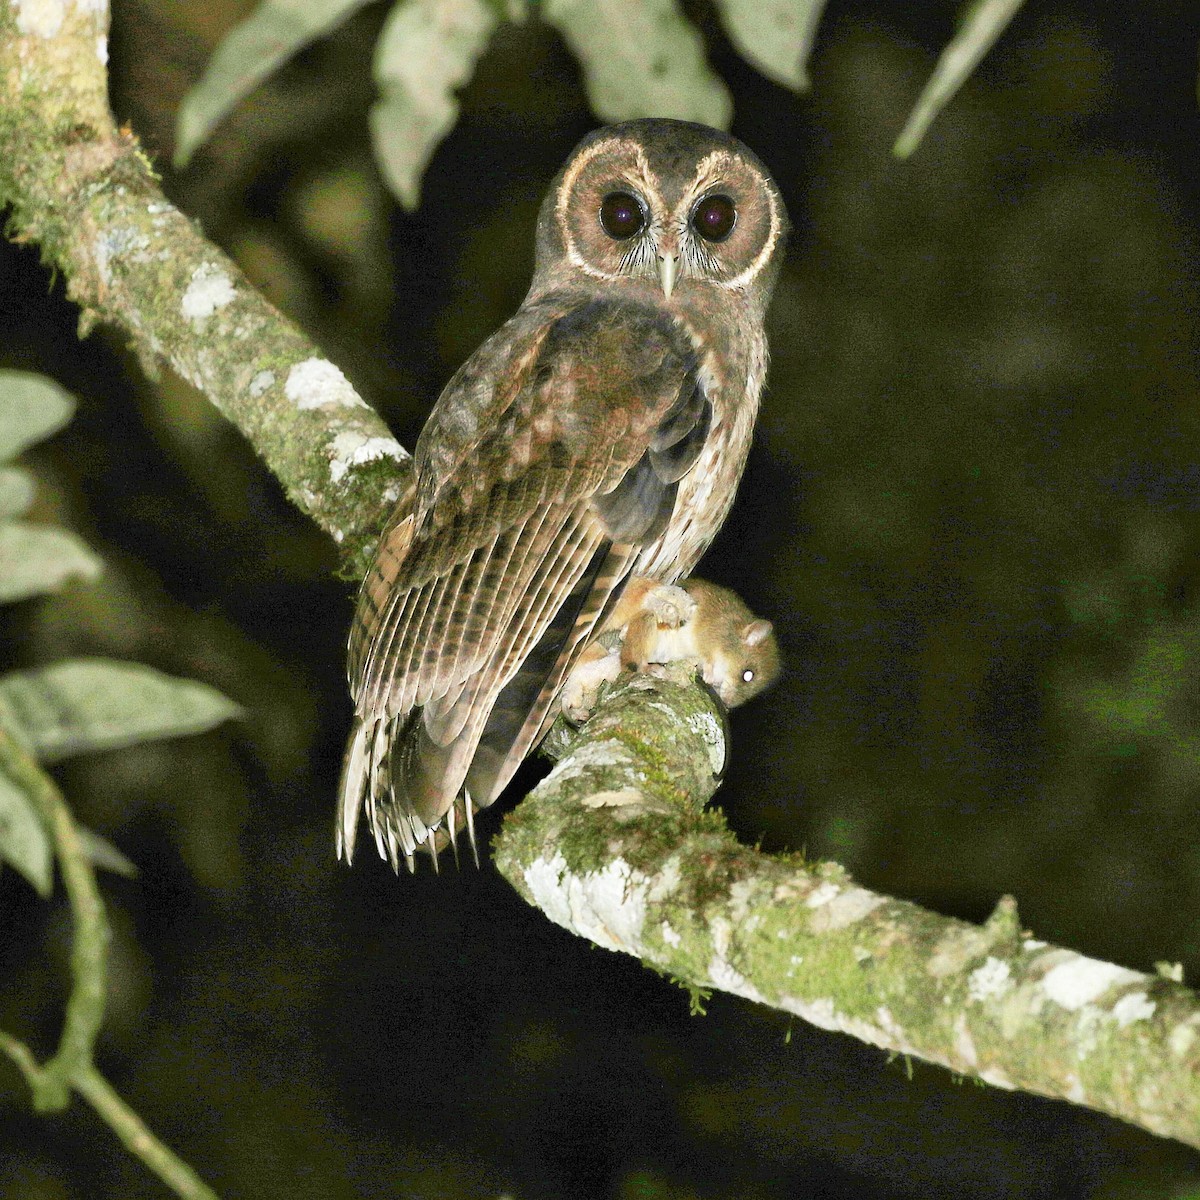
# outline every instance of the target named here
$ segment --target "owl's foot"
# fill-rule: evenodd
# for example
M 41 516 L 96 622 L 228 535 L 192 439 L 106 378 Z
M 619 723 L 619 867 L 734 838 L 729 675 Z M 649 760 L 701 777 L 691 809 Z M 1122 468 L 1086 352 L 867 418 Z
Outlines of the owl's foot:
M 653 587 L 646 595 L 643 602 L 644 609 L 651 614 L 658 626 L 670 629 L 677 629 L 691 620 L 695 613 L 697 605 L 693 598 L 683 587 L 664 584 Z
M 603 684 L 614 682 L 619 676 L 622 665 L 621 655 L 618 649 L 607 650 L 597 642 L 586 649 L 566 680 L 560 693 L 563 712 L 569 721 L 577 725 L 582 724 L 591 714 L 595 707 L 599 691 Z

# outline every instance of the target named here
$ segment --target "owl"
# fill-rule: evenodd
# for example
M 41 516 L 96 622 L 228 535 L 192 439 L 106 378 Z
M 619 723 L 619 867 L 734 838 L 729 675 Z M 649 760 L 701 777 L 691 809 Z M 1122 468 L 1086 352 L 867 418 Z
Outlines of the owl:
M 554 720 L 556 695 L 592 634 L 602 626 L 633 575 L 669 583 L 690 572 L 726 518 L 745 464 L 767 365 L 764 315 L 781 262 L 789 224 L 779 191 L 759 159 L 737 140 L 703 125 L 651 118 L 600 129 L 579 143 L 556 178 L 539 211 L 533 284 L 519 310 L 452 377 L 428 418 L 415 450 L 415 486 L 389 521 L 361 590 L 350 636 L 348 672 L 355 713 L 338 792 L 337 853 L 350 861 L 364 808 L 379 852 L 397 871 L 402 858 L 412 870 L 414 851 L 454 841 L 459 821 L 466 821 L 474 853 L 473 811 L 493 803 Z

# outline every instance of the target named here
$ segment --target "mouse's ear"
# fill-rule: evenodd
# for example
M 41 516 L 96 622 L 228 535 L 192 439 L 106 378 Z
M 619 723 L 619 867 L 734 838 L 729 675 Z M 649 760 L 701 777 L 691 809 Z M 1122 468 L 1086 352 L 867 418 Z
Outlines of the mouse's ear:
M 742 641 L 752 647 L 760 644 L 773 632 L 773 625 L 769 620 L 760 619 L 748 623 L 741 632 Z

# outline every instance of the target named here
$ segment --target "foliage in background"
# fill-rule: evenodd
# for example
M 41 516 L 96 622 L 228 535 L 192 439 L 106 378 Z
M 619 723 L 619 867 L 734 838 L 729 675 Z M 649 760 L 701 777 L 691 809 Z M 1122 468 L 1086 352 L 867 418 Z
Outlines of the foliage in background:
M 542 19 L 558 31 L 579 60 L 592 110 L 605 123 L 650 116 L 671 117 L 728 129 L 733 105 L 726 86 L 706 61 L 702 37 L 675 0 L 397 0 L 375 49 L 374 74 L 381 95 L 371 112 L 371 129 L 378 166 L 397 198 L 410 210 L 419 204 L 421 180 L 432 155 L 459 117 L 455 92 L 469 81 L 500 20 Z M 176 166 L 184 166 L 218 123 L 257 85 L 297 52 L 344 21 L 368 0 L 310 0 L 301 7 L 283 0 L 262 0 L 256 11 L 231 31 L 216 51 L 202 80 L 183 98 L 176 124 Z M 771 80 L 798 91 L 809 87 L 807 65 L 826 0 L 715 0 L 727 34 L 742 56 Z M 932 121 L 1003 32 L 1023 0 L 969 0 L 960 27 L 917 102 L 894 148 L 898 156 L 912 154 Z
M 208 730 L 240 713 L 239 708 L 208 685 L 170 678 L 145 666 L 99 659 L 82 659 L 0 675 L 0 862 L 16 869 L 46 899 L 52 892 L 52 863 L 57 852 L 71 903 L 73 919 L 72 987 L 58 1053 L 42 1067 L 22 1043 L 0 1031 L 0 1047 L 22 1071 L 42 1112 L 65 1108 L 72 1088 L 86 1098 L 131 1148 L 183 1196 L 210 1196 L 190 1170 L 157 1141 L 94 1068 L 93 1049 L 107 1001 L 108 926 L 89 862 L 124 875 L 136 875 L 135 866 L 101 835 L 76 827 L 54 784 L 35 764 Z M 4 600 L 22 599 L 56 590 L 73 579 L 95 579 L 101 564 L 72 533 L 6 519 L 0 526 L 0 577 Z M 45 376 L 0 371 L 0 464 L 62 428 L 75 407 L 65 392 Z M 18 467 L 4 466 L 6 517 L 21 515 L 35 498 L 32 477 Z
M 1185 141 L 1190 117 L 1103 21 L 1052 6 L 1029 20 L 909 163 L 888 161 L 888 143 L 940 44 L 940 16 L 878 7 L 860 21 L 842 12 L 820 53 L 818 89 L 802 104 L 735 69 L 740 131 L 782 177 L 801 225 L 775 311 L 771 386 L 749 475 L 710 566 L 786 628 L 789 672 L 777 694 L 739 720 L 723 804 L 748 838 L 837 856 L 874 885 L 964 915 L 981 915 L 1008 889 L 1037 926 L 1137 966 L 1159 955 L 1193 957 L 1200 868 L 1193 842 L 1195 555 L 1194 267 L 1186 148 L 1128 132 L 1162 110 Z M 640 1195 L 779 1198 L 803 1193 L 995 1198 L 1177 1196 L 1198 1174 L 1193 1155 L 1087 1115 L 888 1066 L 847 1039 L 830 1038 L 716 996 L 703 1023 L 653 978 L 545 929 L 485 873 L 400 889 L 369 866 L 341 875 L 330 867 L 328 806 L 347 709 L 339 656 L 350 603 L 302 522 L 292 520 L 228 426 L 175 379 L 150 388 L 99 335 L 81 347 L 34 270 L 11 308 L 44 324 L 13 361 L 51 361 L 89 402 L 52 458 L 65 496 L 84 497 L 110 569 L 94 588 L 64 593 L 18 625 L 18 648 L 35 662 L 102 650 L 217 679 L 271 732 L 239 758 L 213 738 L 64 763 L 80 811 L 131 849 L 147 875 L 137 886 L 108 881 L 116 936 L 109 1055 L 144 1109 L 233 1193 L 325 1197 L 395 1190 L 439 1196 Z M 558 160 L 590 120 L 556 35 L 501 20 L 462 102 L 464 119 L 424 185 L 436 201 L 411 218 L 391 213 L 356 129 L 368 127 L 353 77 L 375 42 L 370 13 L 312 49 L 282 87 L 272 82 L 174 193 L 392 414 L 410 445 L 423 411 L 461 358 L 519 303 L 532 211 Z M 0 1193 L 20 1195 L 155 1195 L 79 1117 L 34 1126 L 15 1087 L 4 1111 Z M 142 134 L 196 66 L 185 35 L 126 50 L 113 82 L 120 113 Z M 53 1021 L 56 995 L 35 969 L 9 976 L 10 1010 Z M 170 5 L 164 22 L 200 22 L 202 9 Z
M 208 685 L 168 677 L 148 667 L 100 659 L 84 659 L 0 675 L 0 728 L 40 762 L 51 763 L 70 756 L 120 748 L 149 740 L 202 732 L 238 715 L 239 708 Z M 56 591 L 70 581 L 96 579 L 102 568 L 100 560 L 71 532 L 14 520 L 33 503 L 33 477 L 8 462 L 31 445 L 55 433 L 69 420 L 75 406 L 69 396 L 49 378 L 20 372 L 0 371 L 0 467 L 0 485 L 9 499 L 0 522 L 0 603 Z M 0 860 L 16 868 L 44 896 L 50 895 L 52 853 L 49 833 L 38 816 L 36 803 L 4 770 L 0 761 Z M 94 861 L 126 871 L 132 869 L 121 854 L 96 834 L 89 835 Z

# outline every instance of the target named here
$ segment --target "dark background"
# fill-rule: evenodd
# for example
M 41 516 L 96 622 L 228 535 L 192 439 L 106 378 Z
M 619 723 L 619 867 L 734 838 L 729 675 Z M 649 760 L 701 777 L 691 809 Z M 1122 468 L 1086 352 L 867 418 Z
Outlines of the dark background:
M 1200 23 L 1185 4 L 1030 4 L 908 163 L 889 148 L 953 24 L 954 5 L 833 4 L 821 27 L 808 97 L 775 88 L 735 56 L 706 5 L 690 7 L 735 98 L 735 130 L 774 170 L 797 229 L 770 320 L 774 361 L 759 433 L 733 517 L 701 568 L 778 624 L 788 668 L 779 686 L 734 717 L 734 764 L 719 801 L 742 838 L 840 860 L 867 886 L 977 921 L 1008 891 L 1037 936 L 1146 971 L 1159 959 L 1200 968 L 1198 509 L 1197 226 L 1200 216 L 1196 60 Z M 343 643 L 354 600 L 326 540 L 292 510 L 236 433 L 177 378 L 149 381 L 112 329 L 77 341 L 74 311 L 31 248 L 0 247 L 0 364 L 46 371 L 79 396 L 79 416 L 31 459 L 42 479 L 38 516 L 79 530 L 109 565 L 101 583 L 0 612 L 0 665 L 28 666 L 83 652 L 131 658 L 213 683 L 248 708 L 247 721 L 212 734 L 69 763 L 56 772 L 78 814 L 139 863 L 140 879 L 103 879 L 114 927 L 112 1002 L 100 1060 L 121 1093 L 225 1197 L 929 1198 L 1182 1197 L 1200 1195 L 1200 1157 L 1084 1109 L 974 1086 L 721 994 L 691 1017 L 686 994 L 629 959 L 591 948 L 525 906 L 492 869 L 398 879 L 367 854 L 350 872 L 332 861 L 332 796 L 348 720 Z M 174 109 L 239 8 L 122 0 L 114 11 L 112 100 L 163 170 L 167 191 L 345 371 L 409 446 L 451 370 L 520 303 L 529 279 L 536 203 L 572 144 L 593 125 L 574 61 L 544 26 L 503 27 L 463 99 L 463 119 L 432 161 L 418 213 L 404 216 L 382 190 L 366 141 L 370 51 L 384 13 L 372 8 L 298 58 L 230 119 L 185 174 L 169 171 Z M 15 1070 L 0 1062 L 0 1196 L 23 1200 L 165 1195 L 80 1101 L 64 1117 L 35 1118 Z M 47 907 L 10 871 L 0 877 L 0 1025 L 48 1052 L 58 1031 L 70 924 L 61 894 Z

